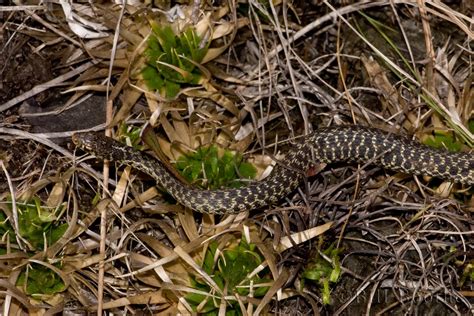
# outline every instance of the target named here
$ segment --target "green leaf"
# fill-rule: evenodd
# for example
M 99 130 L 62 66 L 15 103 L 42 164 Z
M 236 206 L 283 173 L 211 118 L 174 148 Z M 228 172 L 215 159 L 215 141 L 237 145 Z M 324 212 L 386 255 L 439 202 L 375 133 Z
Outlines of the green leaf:
M 15 237 L 14 232 L 11 226 L 4 213 L 2 212 L 0 212 L 0 233 L 2 236 L 6 233 L 8 232 L 9 233 L 11 238 L 13 238 Z
M 165 54 L 162 49 L 160 44 L 159 43 L 157 38 L 153 36 L 151 36 L 148 41 L 147 44 L 149 46 L 145 49 L 144 54 L 147 58 L 147 62 L 150 66 L 154 67 L 156 65 L 157 61 L 161 60 Z
M 218 178 L 219 176 L 219 159 L 218 155 L 217 148 L 216 146 L 211 146 L 208 152 L 204 161 L 204 165 L 205 175 L 207 179 L 211 179 Z
M 200 161 L 195 160 L 191 162 L 191 179 L 193 182 L 197 180 L 200 176 L 202 172 L 202 162 Z
M 192 77 L 190 78 L 189 83 L 193 85 L 197 85 L 200 84 L 201 79 L 203 76 L 199 73 L 191 73 Z
M 142 71 L 142 76 L 146 83 L 147 87 L 151 90 L 160 90 L 164 85 L 164 81 L 161 76 L 155 68 L 151 66 L 146 66 Z
M 174 47 L 176 47 L 176 37 L 171 27 L 166 25 L 163 29 L 156 24 L 152 28 L 159 43 L 163 51 L 167 54 L 169 54 Z
M 202 76 L 199 69 L 195 64 L 200 63 L 207 52 L 209 43 L 200 48 L 201 44 L 201 40 L 193 28 L 189 28 L 179 35 L 175 34 L 170 26 L 162 27 L 155 22 L 151 22 L 151 26 L 153 31 L 147 43 L 147 47 L 144 53 L 147 58 L 147 66 L 145 66 L 143 76 L 149 89 L 158 91 L 163 95 L 169 98 L 175 97 L 179 92 L 182 84 L 198 84 Z M 154 68 L 155 72 L 149 71 L 148 67 Z M 175 70 L 179 67 L 179 71 Z
M 270 286 L 259 286 L 255 288 L 253 295 L 255 297 L 261 297 L 265 295 L 268 291 L 270 288 Z M 260 281 L 255 284 L 258 284 L 269 283 L 273 282 L 273 279 L 261 279 Z
M 333 264 L 327 261 L 321 256 L 318 255 L 306 268 L 302 273 L 302 277 L 307 280 L 310 280 L 315 282 L 319 285 L 323 299 L 323 304 L 330 304 L 330 284 L 338 282 L 340 278 L 341 274 L 341 269 L 339 261 L 339 255 L 342 250 L 337 248 L 335 250 L 332 245 L 325 250 L 321 251 L 332 260 Z
M 256 173 L 256 169 L 249 163 L 242 162 L 242 156 L 238 154 L 234 154 L 232 151 L 224 150 L 222 155 L 219 154 L 219 150 L 217 146 L 213 145 L 208 147 L 202 147 L 196 150 L 196 152 L 186 156 L 182 156 L 177 159 L 176 167 L 187 180 L 193 183 L 204 185 L 209 188 L 220 188 L 224 186 L 238 187 L 241 183 L 238 181 L 239 177 L 250 179 L 255 177 Z
M 186 295 L 186 299 L 188 302 L 189 303 L 193 305 L 197 305 L 201 303 L 205 298 L 205 295 L 194 293 L 190 293 Z
M 231 250 L 225 251 L 224 256 L 225 260 L 219 260 L 219 268 L 222 274 L 227 282 L 230 289 L 234 288 L 238 284 L 247 277 L 247 275 L 251 272 L 261 263 L 261 259 L 259 255 L 255 252 L 250 251 L 241 246 Z
M 43 294 L 52 295 L 61 292 L 65 291 L 65 285 L 61 278 L 53 271 L 48 268 L 38 264 L 32 264 L 23 271 L 22 271 L 17 281 L 17 286 L 26 286 L 26 293 L 29 295 L 34 295 Z
M 145 52 L 146 52 L 147 56 L 148 56 L 152 59 L 157 59 L 157 56 L 162 54 L 161 45 L 160 45 L 156 36 L 150 36 L 147 43 L 148 47 Z
M 27 240 L 31 245 L 37 249 L 44 248 L 45 238 L 48 245 L 50 245 L 58 240 L 68 228 L 67 224 L 60 225 L 56 223 L 57 219 L 56 214 L 60 213 L 62 208 L 52 209 L 42 206 L 39 197 L 34 197 L 31 201 L 25 202 L 17 201 L 18 215 L 19 213 L 18 220 L 19 232 L 21 236 Z
M 324 306 L 325 305 L 329 305 L 331 302 L 330 293 L 330 289 L 328 280 L 324 279 L 323 280 L 322 285 L 323 285 L 321 290 L 323 299 L 322 298 Z
M 141 136 L 142 128 L 131 125 L 128 125 L 123 123 L 120 125 L 119 140 L 119 141 L 133 147 L 134 148 L 138 150 L 142 150 L 145 148 L 144 147 L 141 143 Z
M 244 162 L 240 164 L 239 169 L 239 173 L 242 178 L 250 179 L 254 179 L 256 175 L 257 171 L 257 170 L 252 164 L 247 162 Z
M 219 271 L 215 271 L 213 275 L 212 274 L 212 278 L 216 284 L 217 284 L 220 289 L 223 289 L 224 287 L 225 282 L 225 278 Z
M 244 296 L 249 294 L 250 283 L 253 283 L 253 297 L 259 297 L 264 296 L 270 287 L 257 285 L 272 281 L 268 279 L 261 279 L 259 275 L 255 275 L 250 279 L 246 278 L 262 261 L 260 254 L 254 251 L 257 247 L 253 244 L 248 244 L 245 240 L 241 240 L 238 246 L 223 250 L 217 261 L 217 265 L 214 264 L 214 260 L 217 250 L 217 242 L 211 242 L 205 255 L 202 267 L 211 277 L 220 289 L 224 289 L 226 285 L 231 293 L 237 293 Z M 207 299 L 204 309 L 198 311 L 202 314 L 209 315 L 217 315 L 220 304 L 220 299 Z M 189 294 L 185 297 L 196 312 L 197 306 L 205 299 L 204 295 Z M 226 315 L 240 315 L 240 309 L 237 302 L 227 301 L 228 306 Z M 206 284 L 192 277 L 191 283 L 192 287 L 198 290 L 205 291 L 210 291 L 210 287 Z
M 226 150 L 222 156 L 221 161 L 222 159 L 223 164 L 230 164 L 235 162 L 236 160 L 236 156 L 233 152 L 229 151 Z
M 66 223 L 63 224 L 55 227 L 53 227 L 51 228 L 50 233 L 48 237 L 48 243 L 49 245 L 53 244 L 61 238 L 64 234 L 68 228 L 70 226 Z
M 433 136 L 427 138 L 424 142 L 426 145 L 437 148 L 445 148 L 450 151 L 455 152 L 456 152 L 460 151 L 462 147 L 461 143 L 456 141 L 454 138 L 453 134 L 450 132 L 439 131 L 435 131 Z
M 210 243 L 205 255 L 204 261 L 202 266 L 205 272 L 209 274 L 213 274 L 214 262 L 215 253 L 216 253 L 218 245 L 217 242 L 214 241 Z
M 321 268 L 313 267 L 313 268 L 305 270 L 302 275 L 305 279 L 308 279 L 314 281 L 319 281 L 325 274 L 325 273 Z
M 176 96 L 179 93 L 180 89 L 180 85 L 174 82 L 167 80 L 165 80 L 165 93 L 164 93 L 167 98 L 172 98 Z
M 182 170 L 184 171 L 187 167 L 189 163 L 189 158 L 187 156 L 183 155 L 179 157 L 176 159 L 175 166 L 178 170 Z

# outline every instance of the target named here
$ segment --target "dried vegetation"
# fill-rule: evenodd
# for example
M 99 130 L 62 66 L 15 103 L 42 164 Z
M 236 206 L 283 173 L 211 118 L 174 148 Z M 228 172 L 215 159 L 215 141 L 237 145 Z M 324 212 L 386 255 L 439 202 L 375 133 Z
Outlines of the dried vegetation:
M 172 168 L 178 161 L 187 178 L 202 185 L 227 183 L 242 173 L 260 179 L 271 171 L 272 158 L 278 158 L 295 139 L 319 127 L 351 123 L 378 127 L 391 132 L 410 135 L 430 145 L 465 151 L 474 145 L 472 46 L 473 8 L 469 1 L 453 1 L 450 7 L 439 2 L 411 1 L 316 1 L 249 1 L 195 1 L 179 5 L 164 1 L 146 5 L 139 2 L 122 6 L 106 1 L 0 7 L 0 33 L 2 37 L 0 60 L 0 114 L 1 216 L 0 279 L 2 310 L 5 314 L 45 314 L 105 311 L 114 313 L 239 315 L 278 314 L 425 314 L 435 311 L 444 314 L 465 314 L 474 309 L 473 189 L 442 181 L 387 172 L 373 165 L 349 165 L 315 166 L 306 182 L 278 205 L 237 215 L 219 216 L 195 213 L 175 204 L 151 179 L 119 164 L 95 162 L 69 146 L 51 141 L 82 129 L 102 131 L 140 149 L 151 149 Z M 45 117 L 53 127 L 60 115 L 76 107 L 82 116 L 69 118 L 76 127 L 35 131 L 31 117 Z M 81 102 L 92 94 L 101 97 L 87 114 L 81 107 Z M 255 168 L 256 173 L 240 168 L 241 159 L 230 151 L 242 153 Z M 25 113 L 25 106 L 47 108 L 38 114 Z M 105 112 L 104 120 L 92 127 L 86 123 Z M 59 98 L 65 101 L 61 107 L 54 106 Z

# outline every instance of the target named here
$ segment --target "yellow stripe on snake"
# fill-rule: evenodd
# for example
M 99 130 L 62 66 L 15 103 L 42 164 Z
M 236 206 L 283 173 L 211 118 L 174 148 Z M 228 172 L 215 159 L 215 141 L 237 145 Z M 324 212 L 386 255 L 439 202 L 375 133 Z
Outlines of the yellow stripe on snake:
M 275 167 L 271 175 L 259 182 L 253 182 L 245 187 L 239 188 L 211 190 L 199 189 L 182 183 L 173 176 L 162 163 L 144 153 L 137 151 L 101 134 L 83 133 L 73 135 L 73 142 L 79 147 L 99 158 L 120 162 L 139 170 L 151 176 L 180 203 L 196 211 L 207 213 L 234 213 L 259 208 L 278 201 L 294 190 L 303 179 L 307 170 L 316 163 L 353 162 L 363 163 L 370 162 L 390 170 L 419 175 L 428 175 L 470 185 L 474 185 L 474 157 L 472 153 L 455 153 L 428 147 L 404 137 L 387 133 L 377 129 L 353 126 L 322 128 L 300 140 Z

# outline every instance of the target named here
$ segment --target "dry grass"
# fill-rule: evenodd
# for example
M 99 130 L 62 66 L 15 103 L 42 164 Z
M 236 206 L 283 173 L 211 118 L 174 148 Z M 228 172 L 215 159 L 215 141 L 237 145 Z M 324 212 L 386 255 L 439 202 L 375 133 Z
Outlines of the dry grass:
M 2 174 L 1 207 L 15 234 L 3 234 L 1 264 L 2 309 L 4 314 L 30 313 L 47 314 L 70 311 L 159 314 L 192 314 L 214 305 L 213 313 L 223 315 L 232 310 L 239 314 L 410 314 L 436 312 L 462 314 L 473 310 L 473 189 L 425 178 L 387 172 L 371 165 L 325 165 L 282 202 L 262 210 L 220 217 L 197 213 L 175 204 L 144 175 L 111 163 L 98 164 L 50 141 L 54 137 L 68 137 L 79 130 L 29 132 L 24 128 L 19 104 L 48 92 L 67 92 L 68 99 L 63 108 L 41 114 L 55 120 L 56 113 L 75 106 L 89 94 L 103 94 L 107 122 L 86 130 L 105 130 L 108 135 L 131 140 L 132 129 L 148 126 L 152 136 L 156 134 L 161 157 L 172 164 L 181 155 L 211 144 L 245 153 L 256 166 L 259 179 L 267 174 L 273 157 L 278 157 L 296 138 L 320 127 L 352 123 L 377 127 L 400 134 L 412 135 L 422 141 L 469 150 L 474 141 L 469 125 L 473 123 L 472 60 L 472 8 L 467 0 L 456 7 L 421 1 L 344 2 L 336 5 L 328 1 L 300 2 L 221 2 L 212 7 L 197 1 L 177 12 L 137 4 L 123 7 L 106 2 L 92 6 L 88 3 L 73 8 L 86 20 L 65 21 L 66 9 L 56 4 L 2 7 L 0 30 L 3 37 L 1 76 L 9 78 L 10 67 L 18 61 L 18 54 L 30 52 L 51 59 L 54 77 L 0 103 L 0 134 L 7 145 L 0 147 Z M 182 85 L 177 95 L 170 98 L 148 90 L 141 72 L 152 20 L 166 25 L 174 13 L 174 29 L 192 25 L 210 46 L 201 64 L 196 65 L 203 75 L 195 85 Z M 22 236 L 18 217 L 24 208 L 16 203 L 37 197 L 42 210 L 57 209 L 53 223 L 68 223 L 65 233 L 51 244 L 36 246 Z M 21 273 L 39 265 L 51 269 L 62 281 L 62 289 L 50 294 L 28 295 L 26 285 L 16 285 Z M 331 285 L 331 305 L 324 305 L 321 285 L 304 278 L 304 272 L 323 260 L 341 269 L 341 277 Z M 248 271 L 234 272 L 245 275 L 235 289 L 219 283 L 216 273 L 233 274 L 221 266 L 238 244 L 246 249 L 237 255 L 257 263 Z M 184 298 L 199 294 L 203 303 L 195 304 Z M 338 257 L 327 255 L 330 246 L 340 250 Z M 213 268 L 201 264 L 207 258 Z

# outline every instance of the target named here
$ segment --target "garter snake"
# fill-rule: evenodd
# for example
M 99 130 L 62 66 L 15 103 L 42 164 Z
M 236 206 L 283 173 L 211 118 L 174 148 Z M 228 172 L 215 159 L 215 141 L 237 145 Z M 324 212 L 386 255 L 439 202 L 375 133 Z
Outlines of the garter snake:
M 429 147 L 402 136 L 387 133 L 377 129 L 355 126 L 340 126 L 320 129 L 298 141 L 280 162 L 275 167 L 271 175 L 259 182 L 253 182 L 247 186 L 240 188 L 209 190 L 199 189 L 182 183 L 173 176 L 161 162 L 144 153 L 137 151 L 101 134 L 91 133 L 81 133 L 73 135 L 73 141 L 77 146 L 99 158 L 120 162 L 146 173 L 151 176 L 180 203 L 194 210 L 207 213 L 235 213 L 262 207 L 271 203 L 275 203 L 295 189 L 303 179 L 305 171 L 316 162 L 332 163 L 337 162 L 353 162 L 364 163 L 370 161 L 387 169 L 415 175 L 428 175 L 470 185 L 474 185 L 474 155 L 468 152 L 456 153 Z

